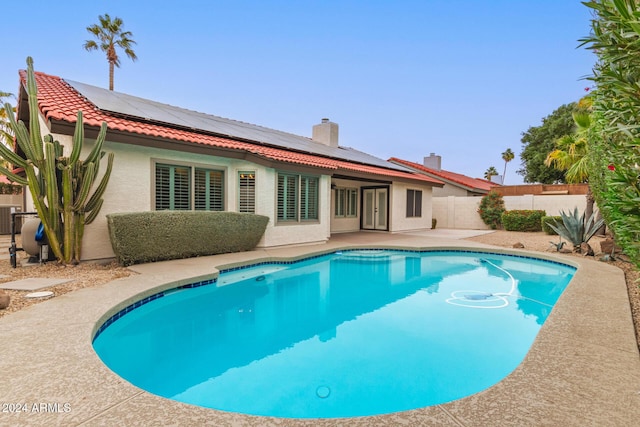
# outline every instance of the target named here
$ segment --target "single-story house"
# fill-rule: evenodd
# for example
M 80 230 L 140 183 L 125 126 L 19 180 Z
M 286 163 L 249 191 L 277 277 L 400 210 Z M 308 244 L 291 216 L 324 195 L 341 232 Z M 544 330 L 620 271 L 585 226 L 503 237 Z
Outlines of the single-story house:
M 440 181 L 445 184 L 441 187 L 437 187 L 433 189 L 433 197 L 460 196 L 458 197 L 477 196 L 482 196 L 488 193 L 492 189 L 501 185 L 482 178 L 474 178 L 461 174 L 441 169 L 441 156 L 430 153 L 430 157 L 424 157 L 423 164 L 413 162 L 393 157 L 389 159 L 389 162 L 406 167 L 416 172 Z
M 223 210 L 267 215 L 270 220 L 259 247 L 306 244 L 327 241 L 333 233 L 369 230 L 396 232 L 431 228 L 431 189 L 443 186 L 442 181 L 351 148 L 338 145 L 338 125 L 326 119 L 312 128 L 311 138 L 180 108 L 37 72 L 38 101 L 42 133 L 51 133 L 67 150 L 71 144 L 77 111 L 83 111 L 86 138 L 83 156 L 90 150 L 102 121 L 109 123 L 104 150 L 115 154 L 114 166 L 100 215 L 84 232 L 83 259 L 101 259 L 114 257 L 109 240 L 106 215 L 112 213 L 170 209 L 201 210 Z M 26 89 L 26 71 L 21 71 L 17 115 L 28 125 L 29 116 Z M 26 209 L 33 209 L 28 199 Z

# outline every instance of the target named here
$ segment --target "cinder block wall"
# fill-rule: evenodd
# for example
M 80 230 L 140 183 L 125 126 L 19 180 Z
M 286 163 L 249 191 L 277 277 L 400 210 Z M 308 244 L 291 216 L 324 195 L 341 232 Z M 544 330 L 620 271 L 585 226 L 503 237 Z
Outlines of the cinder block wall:
M 468 229 L 488 229 L 477 212 L 482 197 L 462 197 L 450 196 L 448 197 L 434 197 L 432 201 L 433 211 L 433 217 L 437 219 L 437 228 Z M 505 210 L 521 210 L 526 209 L 545 210 L 547 215 L 559 215 L 560 211 L 572 211 L 576 206 L 581 213 L 586 209 L 586 197 L 582 195 L 525 195 L 521 196 L 504 196 Z

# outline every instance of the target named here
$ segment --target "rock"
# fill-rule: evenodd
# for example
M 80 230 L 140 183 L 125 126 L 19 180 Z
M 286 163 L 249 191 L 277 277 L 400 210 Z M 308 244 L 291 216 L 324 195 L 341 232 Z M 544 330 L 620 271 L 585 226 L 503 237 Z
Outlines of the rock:
M 518 242 L 513 245 L 513 248 L 519 248 L 521 249 L 526 247 L 520 242 Z
M 557 243 L 550 241 L 551 246 L 549 247 L 551 248 L 555 248 L 557 252 L 560 252 L 563 247 L 565 246 L 566 242 L 562 241 L 561 241 L 558 243 Z
M 584 256 L 594 256 L 594 252 L 590 245 L 588 243 L 584 242 L 580 244 L 580 253 Z
M 610 254 L 614 253 L 613 251 L 619 252 L 620 248 L 616 246 L 614 241 L 611 237 L 601 241 L 600 244 L 600 249 L 603 254 Z
M 10 295 L 7 294 L 1 291 L 0 292 L 0 309 L 5 309 L 9 306 L 10 300 Z
M 573 252 L 570 248 L 564 247 L 563 247 L 558 250 L 559 254 L 560 253 L 568 254 Z

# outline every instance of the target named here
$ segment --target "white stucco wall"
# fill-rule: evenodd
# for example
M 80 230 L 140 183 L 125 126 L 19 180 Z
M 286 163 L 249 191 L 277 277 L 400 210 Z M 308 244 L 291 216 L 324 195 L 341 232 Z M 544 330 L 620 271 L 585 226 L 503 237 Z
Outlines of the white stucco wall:
M 432 189 L 431 187 L 400 182 L 393 182 L 389 189 L 389 215 L 388 220 L 390 232 L 396 232 L 412 230 L 427 229 L 431 229 L 431 201 Z M 335 190 L 331 190 L 331 233 L 355 232 L 361 229 L 362 202 L 361 198 L 362 192 L 362 187 L 367 187 L 371 185 L 365 182 L 340 179 L 333 179 L 332 182 L 336 187 L 349 188 L 357 188 L 359 192 L 358 197 L 357 217 L 353 218 L 335 218 Z M 422 199 L 422 217 L 406 218 L 406 193 L 407 189 L 421 190 L 423 192 Z
M 431 229 L 432 209 L 432 187 L 415 184 L 410 184 L 402 182 L 393 182 L 390 191 L 390 212 L 389 223 L 391 232 L 397 232 L 413 230 L 427 229 Z M 406 217 L 407 201 L 407 189 L 422 190 L 422 217 Z
M 294 223 L 284 223 L 278 224 L 276 220 L 276 199 L 277 171 L 273 169 L 264 169 L 265 178 L 259 197 L 263 210 L 257 213 L 269 216 L 270 220 L 262 240 L 257 246 L 262 247 L 268 247 L 286 245 L 306 244 L 327 241 L 330 236 L 330 218 L 329 214 L 330 198 L 330 177 L 326 175 L 320 176 L 319 190 L 319 221 L 314 221 Z M 268 211 L 269 213 L 262 213 Z
M 353 232 L 360 230 L 361 202 L 361 190 L 362 182 L 358 181 L 339 179 L 333 179 L 332 182 L 336 187 L 347 188 L 354 188 L 358 190 L 357 204 L 357 216 L 352 218 L 335 217 L 335 190 L 331 190 L 330 203 L 331 233 Z
M 270 218 L 266 231 L 258 246 L 274 246 L 326 241 L 330 235 L 330 221 L 328 207 L 330 203 L 330 177 L 320 175 L 319 207 L 320 221 L 281 225 L 276 223 L 276 189 L 277 171 L 248 161 L 221 157 L 115 143 L 107 141 L 104 145 L 104 151 L 113 152 L 115 156 L 112 173 L 104 197 L 104 203 L 98 216 L 93 223 L 85 228 L 82 259 L 87 260 L 114 258 L 109 237 L 106 216 L 111 213 L 148 211 L 153 209 L 154 197 L 155 162 L 207 167 L 224 170 L 225 174 L 225 211 L 237 211 L 238 186 L 237 179 L 239 171 L 256 171 L 256 213 Z M 54 136 L 64 147 L 71 147 L 71 136 L 55 134 Z M 84 158 L 92 148 L 94 140 L 87 140 L 80 158 Z M 101 165 L 100 178 L 106 167 L 106 156 Z M 29 196 L 26 209 L 35 209 Z M 46 124 L 41 122 L 42 129 L 46 131 Z

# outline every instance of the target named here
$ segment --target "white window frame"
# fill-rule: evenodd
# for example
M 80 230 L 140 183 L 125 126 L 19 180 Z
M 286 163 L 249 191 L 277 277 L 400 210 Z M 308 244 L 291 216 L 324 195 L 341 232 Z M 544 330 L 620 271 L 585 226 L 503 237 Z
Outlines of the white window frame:
M 312 175 L 284 172 L 278 172 L 276 175 L 276 196 L 275 211 L 276 223 L 282 224 L 319 222 L 320 216 L 320 177 Z
M 178 162 L 170 160 L 152 160 L 152 177 L 153 181 L 152 198 L 152 205 L 154 210 L 208 210 L 222 211 L 226 210 L 226 172 L 225 168 L 219 168 L 212 165 L 195 164 L 183 162 Z M 169 168 L 171 177 L 175 176 L 175 171 L 181 169 L 188 171 L 188 182 L 186 183 L 188 194 L 188 206 L 176 209 L 175 196 L 175 181 L 171 178 L 169 183 L 170 192 L 169 197 L 169 207 L 159 209 L 158 204 L 158 172 L 159 168 Z M 205 171 L 205 187 L 210 190 L 204 193 L 205 205 L 205 209 L 196 209 L 196 172 Z M 220 195 L 212 194 L 210 186 L 212 185 L 211 177 L 208 172 L 215 172 L 220 174 L 220 180 L 217 186 Z M 212 205 L 218 201 L 217 209 L 211 209 Z
M 334 191 L 334 217 L 339 218 L 357 218 L 358 188 L 344 187 L 336 187 Z

